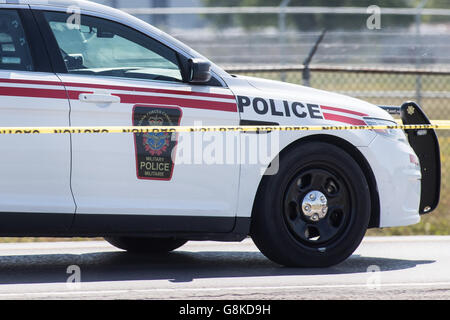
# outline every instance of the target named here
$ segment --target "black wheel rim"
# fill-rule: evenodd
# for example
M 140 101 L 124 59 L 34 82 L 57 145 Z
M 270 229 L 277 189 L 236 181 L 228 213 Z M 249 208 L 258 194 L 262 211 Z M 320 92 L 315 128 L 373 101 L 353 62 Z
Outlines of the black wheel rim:
M 295 239 L 308 247 L 314 248 L 327 246 L 329 244 L 344 236 L 349 224 L 352 219 L 352 208 L 353 196 L 347 181 L 337 168 L 325 164 L 306 167 L 297 172 L 287 185 L 284 198 L 284 218 L 290 233 Z M 312 191 L 317 191 L 326 196 L 328 210 L 326 216 L 316 221 L 312 221 L 305 213 L 302 207 L 302 204 L 306 196 Z

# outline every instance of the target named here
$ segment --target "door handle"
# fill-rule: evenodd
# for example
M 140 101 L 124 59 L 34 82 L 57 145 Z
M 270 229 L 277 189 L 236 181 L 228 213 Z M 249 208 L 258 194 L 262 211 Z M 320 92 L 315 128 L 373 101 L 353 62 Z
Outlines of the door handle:
M 90 103 L 120 103 L 120 97 L 111 95 L 109 94 L 90 94 L 82 93 L 84 94 L 80 94 L 79 99 L 80 101 Z

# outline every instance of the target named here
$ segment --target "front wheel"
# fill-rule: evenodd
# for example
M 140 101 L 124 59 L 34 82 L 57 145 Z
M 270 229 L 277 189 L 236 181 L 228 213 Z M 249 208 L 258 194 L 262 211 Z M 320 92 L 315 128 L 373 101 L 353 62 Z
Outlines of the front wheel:
M 370 215 L 370 192 L 365 176 L 358 164 L 348 153 L 331 144 L 319 142 L 310 142 L 296 147 L 280 157 L 280 170 L 276 175 L 265 177 L 256 199 L 252 220 L 251 235 L 255 243 L 264 255 L 281 265 L 297 267 L 325 267 L 337 264 L 349 257 L 360 244 L 368 226 Z
M 172 251 L 184 245 L 188 241 L 184 240 L 167 238 L 145 238 L 123 237 L 111 237 L 109 238 L 105 238 L 105 240 L 117 248 L 125 250 L 129 252 L 135 253 L 148 254 L 156 254 L 167 253 Z

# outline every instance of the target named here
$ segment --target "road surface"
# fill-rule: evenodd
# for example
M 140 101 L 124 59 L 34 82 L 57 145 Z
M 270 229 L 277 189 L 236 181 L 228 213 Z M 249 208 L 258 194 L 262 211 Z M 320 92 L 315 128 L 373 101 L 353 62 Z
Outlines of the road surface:
M 157 257 L 144 257 L 125 253 L 104 242 L 76 242 L 0 244 L 0 299 L 258 299 L 450 299 L 450 237 L 368 237 L 348 260 L 334 267 L 323 269 L 282 268 L 264 257 L 249 238 L 241 243 L 190 242 L 171 254 Z

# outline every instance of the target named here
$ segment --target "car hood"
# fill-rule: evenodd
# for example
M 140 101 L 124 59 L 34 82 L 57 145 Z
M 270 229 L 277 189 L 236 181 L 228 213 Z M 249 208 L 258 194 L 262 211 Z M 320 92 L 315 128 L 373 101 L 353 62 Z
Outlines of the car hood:
M 285 100 L 298 101 L 317 104 L 323 106 L 343 108 L 351 112 L 361 113 L 366 115 L 372 117 L 394 121 L 391 115 L 376 105 L 354 98 L 341 94 L 334 93 L 322 90 L 315 89 L 308 87 L 276 81 L 244 76 L 236 76 L 237 82 L 245 82 L 247 85 L 241 84 L 248 88 L 249 84 L 252 88 L 251 90 L 254 95 L 259 95 L 266 98 Z M 243 90 L 240 85 L 237 91 Z M 243 94 L 243 92 L 234 92 L 238 94 Z M 233 90 L 235 86 L 230 87 Z

